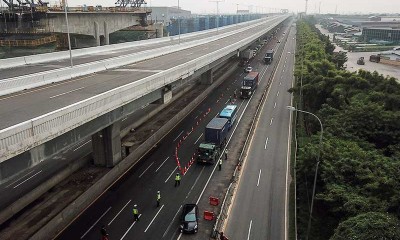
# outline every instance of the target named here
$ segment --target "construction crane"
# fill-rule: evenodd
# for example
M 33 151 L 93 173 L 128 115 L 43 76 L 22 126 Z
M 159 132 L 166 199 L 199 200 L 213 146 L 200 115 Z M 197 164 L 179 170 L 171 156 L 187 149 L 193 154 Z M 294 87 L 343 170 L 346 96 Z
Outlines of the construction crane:
M 129 4 L 131 8 L 132 7 L 138 8 L 142 6 L 144 4 L 148 4 L 144 1 L 146 0 L 119 0 L 114 4 L 117 5 L 119 7 L 127 7 Z

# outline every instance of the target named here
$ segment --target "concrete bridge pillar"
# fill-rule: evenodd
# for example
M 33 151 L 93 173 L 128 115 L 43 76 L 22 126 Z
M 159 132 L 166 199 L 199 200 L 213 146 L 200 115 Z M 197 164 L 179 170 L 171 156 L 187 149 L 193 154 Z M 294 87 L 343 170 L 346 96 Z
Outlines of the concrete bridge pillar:
M 162 23 L 155 23 L 154 26 L 155 24 L 156 34 L 156 38 L 162 38 L 163 36 L 164 24 Z
M 116 165 L 121 159 L 121 143 L 120 134 L 121 122 L 120 120 L 92 135 L 92 144 L 93 152 L 94 164 L 98 166 L 112 167 Z
M 94 31 L 95 35 L 94 35 L 96 42 L 96 46 L 100 46 L 100 31 L 98 22 L 94 22 Z
M 168 85 L 164 87 L 162 91 L 161 103 L 164 104 L 165 104 L 171 101 L 172 97 L 172 86 L 170 85 Z
M 209 70 L 205 72 L 202 75 L 201 73 L 200 80 L 201 84 L 207 85 L 211 85 L 213 82 L 213 71 L 214 70 L 210 69 Z
M 104 22 L 104 38 L 105 42 L 104 43 L 105 45 L 109 45 L 110 43 L 109 32 L 108 23 L 106 22 Z

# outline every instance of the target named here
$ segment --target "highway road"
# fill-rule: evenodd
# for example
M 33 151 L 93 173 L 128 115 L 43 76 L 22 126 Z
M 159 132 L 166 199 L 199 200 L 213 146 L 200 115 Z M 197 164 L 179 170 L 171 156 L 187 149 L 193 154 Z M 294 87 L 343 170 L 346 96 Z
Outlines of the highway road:
M 178 220 L 182 205 L 186 203 L 197 203 L 214 166 L 193 164 L 182 179 L 181 187 L 174 187 L 174 176 L 177 171 L 177 167 L 174 155 L 176 144 L 188 132 L 193 132 L 183 141 L 178 153 L 181 160 L 181 165 L 185 165 L 195 151 L 196 146 L 203 140 L 203 131 L 206 124 L 221 111 L 228 101 L 229 95 L 233 96 L 234 89 L 239 89 L 244 74 L 242 69 L 238 68 L 234 75 L 229 77 L 216 89 L 160 142 L 158 149 L 144 159 L 138 164 L 116 184 L 107 191 L 72 223 L 57 239 L 98 239 L 100 235 L 100 229 L 102 225 L 106 226 L 110 234 L 110 239 L 176 239 L 181 237 L 178 230 L 179 224 Z M 262 72 L 265 80 L 268 67 L 259 61 L 252 61 L 253 70 Z M 239 106 L 239 116 L 243 113 L 249 100 L 236 99 L 235 103 Z M 134 204 L 138 204 L 140 219 L 137 223 L 133 219 L 132 209 Z M 161 191 L 162 200 L 160 208 L 156 208 L 156 194 L 157 190 Z M 272 48 L 275 42 L 263 48 Z M 199 120 L 199 127 L 195 125 Z M 197 236 L 205 236 L 198 233 Z M 200 209 L 201 214 L 203 209 Z
M 293 74 L 295 43 L 295 29 L 291 28 L 281 59 L 277 58 L 273 61 L 279 61 L 278 66 L 265 100 L 261 108 L 260 115 L 256 123 L 255 133 L 252 137 L 245 163 L 242 169 L 239 183 L 225 228 L 226 235 L 233 240 L 269 240 L 288 239 L 287 233 L 288 227 L 288 197 L 289 161 L 290 157 L 289 148 L 291 114 L 285 107 L 291 105 L 291 95 L 286 91 L 292 87 L 294 78 Z
M 73 64 L 78 65 L 122 56 L 140 52 L 142 51 L 151 50 L 162 47 L 178 45 L 179 43 L 177 36 L 168 39 L 174 39 L 165 42 L 148 44 L 141 46 L 137 46 L 121 49 L 116 49 L 100 52 L 99 53 L 73 57 Z M 71 66 L 69 57 L 68 59 L 63 59 L 52 61 L 28 65 L 18 67 L 14 68 L 4 69 L 1 70 L 0 80 L 15 77 L 57 69 Z M 210 37 L 215 36 L 215 30 L 210 32 L 201 33 L 198 35 L 189 37 L 185 37 L 180 39 L 180 43 L 184 43 L 196 40 L 198 40 Z M 231 25 L 231 27 L 227 29 L 219 29 L 219 34 L 225 33 L 239 29 L 241 26 Z M 276 16 L 271 16 L 270 19 L 276 18 Z
M 269 26 L 270 24 L 266 23 L 232 36 L 184 50 L 126 66 L 74 79 L 21 92 L 6 96 L 0 98 L 0 117 L 2 120 L 0 123 L 0 130 L 31 119 L 102 93 L 115 88 L 141 79 L 171 68 L 197 58 L 233 43 L 237 42 L 238 39 L 242 39 L 249 35 Z

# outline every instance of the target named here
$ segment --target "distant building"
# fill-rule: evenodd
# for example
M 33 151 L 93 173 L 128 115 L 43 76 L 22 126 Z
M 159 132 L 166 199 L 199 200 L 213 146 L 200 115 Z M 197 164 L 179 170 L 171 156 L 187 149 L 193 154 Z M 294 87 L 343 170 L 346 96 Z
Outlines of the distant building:
M 151 20 L 155 22 L 163 22 L 166 27 L 170 24 L 171 24 L 171 20 L 174 21 L 174 19 L 178 19 L 179 18 L 183 19 L 192 17 L 191 11 L 180 9 L 182 8 L 172 7 L 151 7 L 152 11 L 151 15 L 148 18 L 148 20 Z
M 363 28 L 362 33 L 363 40 L 366 42 L 383 41 L 396 44 L 396 43 L 400 43 L 400 29 L 386 28 Z

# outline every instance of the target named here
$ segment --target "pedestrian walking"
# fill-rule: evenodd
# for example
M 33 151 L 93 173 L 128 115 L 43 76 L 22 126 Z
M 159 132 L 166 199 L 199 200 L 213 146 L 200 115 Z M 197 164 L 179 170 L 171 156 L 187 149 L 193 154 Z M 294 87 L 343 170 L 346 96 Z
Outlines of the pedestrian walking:
M 177 173 L 175 177 L 175 187 L 180 186 L 180 183 L 181 177 L 179 173 Z
M 225 160 L 227 160 L 228 153 L 228 149 L 226 147 L 225 152 Z
M 100 232 L 102 237 L 101 239 L 104 240 L 108 240 L 108 237 L 109 235 L 105 227 L 105 226 L 104 224 L 101 228 Z
M 156 200 L 157 198 L 157 207 L 161 206 L 160 205 L 161 197 L 160 191 L 157 191 Z
M 220 232 L 220 240 L 229 240 L 224 234 L 223 232 Z
M 133 210 L 134 219 L 135 221 L 139 221 L 139 214 L 138 209 L 136 204 L 135 203 Z
M 221 171 L 222 167 L 222 158 L 220 158 L 218 162 L 219 171 Z

